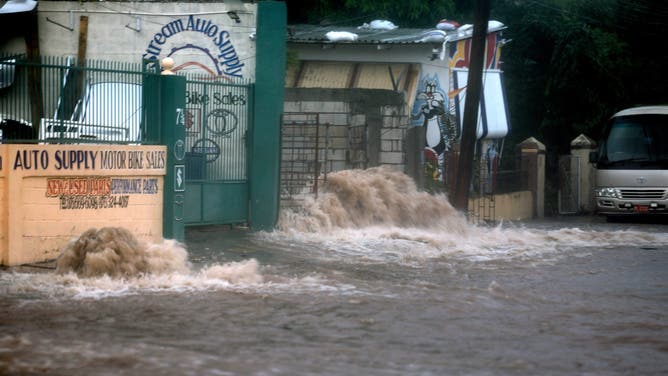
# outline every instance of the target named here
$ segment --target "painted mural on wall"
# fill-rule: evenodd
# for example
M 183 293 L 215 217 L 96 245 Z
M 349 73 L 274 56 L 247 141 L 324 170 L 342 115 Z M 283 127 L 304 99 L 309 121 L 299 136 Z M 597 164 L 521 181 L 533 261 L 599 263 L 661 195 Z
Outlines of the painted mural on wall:
M 449 68 L 469 68 L 470 63 L 471 39 L 467 38 L 448 45 Z M 501 46 L 502 44 L 498 33 L 490 33 L 487 37 L 487 41 L 485 53 L 485 69 L 499 69 L 500 67 Z
M 442 84 L 441 76 L 436 72 L 423 75 L 419 83 L 418 91 L 412 112 L 412 125 L 425 127 L 426 139 L 424 153 L 427 176 L 436 182 L 444 182 L 443 174 L 445 161 L 445 153 L 451 149 L 453 144 L 457 142 L 460 134 L 457 124 L 452 118 L 446 89 Z
M 147 46 L 143 55 L 143 59 L 160 59 L 166 57 L 172 57 L 176 63 L 173 70 L 191 73 L 211 78 L 223 78 L 228 80 L 236 78 L 243 78 L 245 63 L 238 53 L 230 31 L 224 25 L 216 23 L 212 19 L 191 15 L 191 16 L 174 19 L 163 25 L 148 42 Z
M 459 140 L 461 135 L 460 123 L 457 118 L 456 105 L 465 98 L 466 86 L 453 88 L 453 69 L 468 69 L 470 56 L 471 38 L 447 44 L 447 55 L 448 59 L 446 67 L 430 66 L 424 66 L 418 86 L 412 112 L 412 126 L 424 126 L 426 135 L 424 154 L 426 173 L 431 182 L 441 187 L 447 182 L 447 169 L 448 153 Z M 501 42 L 498 33 L 490 33 L 487 37 L 487 42 L 485 54 L 485 69 L 499 69 L 500 65 Z M 500 147 L 495 145 L 496 150 Z
M 499 162 L 502 138 L 494 138 L 492 139 L 485 139 L 481 144 L 481 149 L 479 155 L 479 159 L 480 167 L 474 179 L 474 184 L 479 185 L 478 192 L 487 194 L 495 192 L 495 178 Z M 455 68 L 468 69 L 470 63 L 471 39 L 464 39 L 450 45 L 448 52 L 451 83 L 454 81 Z M 499 70 L 501 67 L 501 53 L 502 41 L 499 33 L 491 33 L 487 35 L 485 54 L 485 70 Z M 454 108 L 461 107 L 465 99 L 466 89 L 465 83 L 464 85 L 450 91 L 448 96 L 452 98 Z

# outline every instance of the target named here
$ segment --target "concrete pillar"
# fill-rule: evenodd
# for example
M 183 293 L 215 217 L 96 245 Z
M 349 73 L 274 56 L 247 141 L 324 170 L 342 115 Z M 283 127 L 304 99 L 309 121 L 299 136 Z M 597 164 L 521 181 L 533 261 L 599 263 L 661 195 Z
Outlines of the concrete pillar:
M 405 145 L 404 146 L 406 153 L 406 173 L 414 179 L 418 188 L 423 189 L 425 183 L 423 154 L 424 156 L 425 131 L 426 127 L 409 127 L 406 133 L 406 137 L 404 141 Z
M 185 104 L 186 81 L 185 77 L 167 73 L 160 76 L 160 95 L 161 143 L 167 146 L 166 173 L 164 183 L 163 228 L 163 237 L 180 241 L 185 241 L 184 205 L 185 197 Z M 165 67 L 166 72 L 171 67 Z
M 518 145 L 520 158 L 518 167 L 522 171 L 523 175 L 522 189 L 531 191 L 534 198 L 533 216 L 540 218 L 544 217 L 545 189 L 545 178 L 546 150 L 545 145 L 540 142 L 533 137 L 529 137 Z
M 368 107 L 365 112 L 367 127 L 367 161 L 368 167 L 376 167 L 380 165 L 381 136 L 382 120 L 379 107 Z
M 286 61 L 285 38 L 287 27 L 287 13 L 285 3 L 276 1 L 261 1 L 257 7 L 256 60 L 256 71 L 253 104 L 253 128 L 250 132 L 251 145 L 249 163 L 250 227 L 254 230 L 272 230 L 278 219 L 280 193 L 280 157 L 281 117 L 284 103 L 285 85 L 285 67 Z
M 572 163 L 578 163 L 578 166 L 571 166 L 571 168 L 577 168 L 580 172 L 579 186 L 578 186 L 580 201 L 580 211 L 587 213 L 591 212 L 595 209 L 593 191 L 594 183 L 594 166 L 589 161 L 589 153 L 595 149 L 597 145 L 595 141 L 583 134 L 581 134 L 570 142 L 571 150 L 571 155 L 577 157 L 572 159 Z

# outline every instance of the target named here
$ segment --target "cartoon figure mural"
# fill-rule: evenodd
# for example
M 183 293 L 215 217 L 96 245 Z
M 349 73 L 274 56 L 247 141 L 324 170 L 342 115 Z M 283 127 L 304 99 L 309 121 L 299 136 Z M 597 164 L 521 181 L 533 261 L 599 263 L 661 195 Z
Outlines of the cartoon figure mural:
M 424 76 L 420 83 L 421 90 L 417 93 L 412 115 L 413 125 L 426 127 L 426 140 L 424 154 L 427 173 L 434 181 L 444 182 L 443 174 L 445 159 L 445 153 L 449 150 L 459 137 L 459 129 L 449 112 L 448 101 L 437 74 Z
M 422 65 L 420 78 L 411 112 L 411 125 L 417 127 L 425 127 L 424 165 L 426 178 L 425 183 L 426 190 L 441 191 L 452 188 L 457 173 L 455 164 L 458 158 L 454 150 L 460 141 L 467 84 L 468 70 L 470 62 L 471 38 L 461 37 L 450 40 L 444 44 L 441 59 L 446 61 Z M 474 179 L 484 185 L 479 192 L 490 193 L 494 191 L 496 172 L 503 147 L 503 139 L 508 131 L 508 117 L 505 104 L 500 57 L 504 42 L 499 31 L 503 24 L 495 26 L 497 30 L 489 32 L 486 38 L 483 87 L 478 115 L 476 154 L 476 160 L 481 163 Z

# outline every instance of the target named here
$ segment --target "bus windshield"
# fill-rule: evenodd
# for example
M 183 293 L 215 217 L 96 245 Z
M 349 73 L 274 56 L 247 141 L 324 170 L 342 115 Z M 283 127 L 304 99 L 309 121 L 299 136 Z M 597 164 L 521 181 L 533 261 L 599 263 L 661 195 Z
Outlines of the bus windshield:
M 668 115 L 649 114 L 647 115 L 638 115 L 624 116 L 613 118 L 605 130 L 600 147 L 597 168 L 602 169 L 668 169 Z

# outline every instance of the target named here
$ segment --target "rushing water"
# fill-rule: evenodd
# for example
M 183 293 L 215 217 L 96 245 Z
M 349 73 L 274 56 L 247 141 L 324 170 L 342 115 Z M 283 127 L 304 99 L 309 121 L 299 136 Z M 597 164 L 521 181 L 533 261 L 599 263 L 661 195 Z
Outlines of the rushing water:
M 295 375 L 299 374 L 388 375 L 667 374 L 668 368 L 668 238 L 664 225 L 607 224 L 597 221 L 506 223 L 493 227 L 470 225 L 443 198 L 418 192 L 408 177 L 383 168 L 364 171 L 346 171 L 328 176 L 328 193 L 305 203 L 299 211 L 283 213 L 278 230 L 267 234 L 207 227 L 188 230 L 185 246 L 169 240 L 159 244 L 142 244 L 123 229 L 99 229 L 86 232 L 66 246 L 55 270 L 31 268 L 0 270 L 0 374 L 19 375 Z

